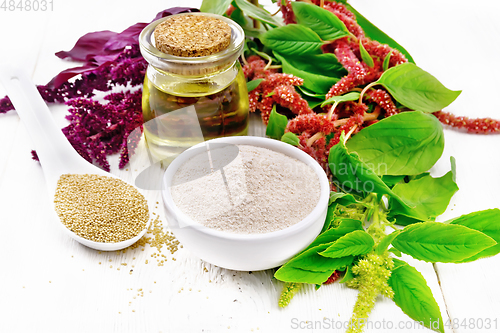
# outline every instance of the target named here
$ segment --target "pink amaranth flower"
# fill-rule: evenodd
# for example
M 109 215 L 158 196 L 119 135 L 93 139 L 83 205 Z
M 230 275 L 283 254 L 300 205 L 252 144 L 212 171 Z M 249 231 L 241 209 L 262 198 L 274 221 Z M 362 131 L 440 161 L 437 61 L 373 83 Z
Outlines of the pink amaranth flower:
M 278 73 L 266 73 L 262 82 L 253 90 L 249 94 L 249 111 L 254 112 L 258 109 L 261 113 L 261 117 L 264 124 L 268 123 L 270 114 L 274 104 L 277 104 L 289 109 L 296 114 L 305 114 L 313 112 L 306 101 L 296 92 L 294 86 L 303 85 L 303 79 L 294 76 L 290 74 Z M 253 59 L 254 63 L 257 60 Z
M 286 24 L 292 24 L 297 23 L 295 19 L 295 16 L 293 12 L 291 4 L 291 0 L 283 0 L 285 1 L 280 0 L 280 8 L 285 25 Z
M 305 114 L 309 114 L 313 113 L 307 102 L 296 92 L 293 86 L 289 85 L 281 85 L 276 87 L 273 91 L 272 97 L 274 102 L 284 107 L 290 109 L 294 113 L 298 115 Z
M 286 128 L 286 132 L 291 132 L 297 134 L 307 133 L 311 136 L 316 133 L 321 132 L 327 135 L 334 131 L 335 127 L 333 121 L 329 120 L 325 114 L 309 113 L 311 114 L 303 114 L 296 117 L 290 120 Z
M 384 90 L 380 89 L 376 89 L 374 90 L 370 90 L 366 92 L 364 97 L 369 101 L 372 101 L 379 105 L 381 108 L 385 110 L 385 116 L 391 116 L 396 114 L 400 112 L 395 105 L 393 101 L 391 96 Z
M 470 133 L 483 134 L 496 133 L 500 133 L 500 121 L 489 118 L 479 118 L 473 119 L 466 117 L 462 117 L 456 116 L 450 113 L 441 111 L 438 111 L 433 113 L 443 124 L 459 129 L 463 129 Z

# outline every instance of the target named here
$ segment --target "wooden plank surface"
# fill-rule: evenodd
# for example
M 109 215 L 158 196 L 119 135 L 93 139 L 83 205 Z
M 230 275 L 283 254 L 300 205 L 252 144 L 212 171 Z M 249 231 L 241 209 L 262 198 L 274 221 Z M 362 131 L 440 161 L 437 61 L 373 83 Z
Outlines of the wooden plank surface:
M 0 332 L 331 332 L 343 332 L 342 327 L 349 318 L 358 292 L 338 284 L 323 287 L 316 291 L 310 285 L 299 292 L 288 308 L 280 310 L 276 303 L 282 284 L 272 279 L 272 271 L 254 272 L 238 272 L 219 268 L 203 262 L 191 255 L 187 249 L 181 248 L 173 255 L 163 249 L 167 262 L 161 267 L 153 257 L 159 251 L 149 246 L 129 250 L 125 253 L 101 253 L 83 247 L 63 234 L 53 213 L 40 166 L 29 158 L 34 146 L 16 114 L 12 112 L 0 116 L 0 233 L 3 237 L 0 247 Z M 495 101 L 499 68 L 496 64 L 499 46 L 495 41 L 500 29 L 498 2 L 489 1 L 470 2 L 462 1 L 357 1 L 350 1 L 356 9 L 407 48 L 420 66 L 434 75 L 451 89 L 463 89 L 462 96 L 447 110 L 460 115 L 500 117 L 500 113 Z M 179 4 L 173 1 L 153 1 L 141 6 L 135 1 L 104 1 L 90 0 L 85 2 L 71 1 L 54 1 L 54 11 L 45 13 L 0 12 L 1 65 L 20 64 L 28 70 L 37 84 L 44 84 L 61 70 L 75 65 L 52 55 L 57 51 L 70 49 L 81 35 L 89 31 L 106 30 L 120 31 L 137 21 L 148 22 L 161 10 Z M 464 265 L 441 264 L 435 265 L 409 260 L 426 278 L 440 306 L 444 320 L 459 321 L 468 320 L 467 325 L 445 332 L 500 332 L 500 289 L 498 285 L 500 256 Z M 441 220 L 482 209 L 500 207 L 500 136 L 477 136 L 446 130 L 446 147 L 442 158 L 432 170 L 432 175 L 441 175 L 449 170 L 449 156 L 456 156 L 459 191 Z M 374 327 L 365 332 L 424 332 L 428 330 L 416 325 L 390 300 L 380 298 L 370 319 Z M 153 210 L 166 225 L 158 192 L 148 192 L 147 196 Z M 59 125 L 64 127 L 66 107 L 54 104 L 51 109 Z M 133 179 L 133 170 L 117 170 L 117 158 L 112 158 L 112 172 L 128 180 Z M 490 329 L 471 328 L 470 322 L 479 323 L 480 318 L 491 321 Z M 263 135 L 259 120 L 254 118 L 251 135 Z M 403 325 L 403 329 L 384 330 L 377 325 L 390 321 L 394 326 Z M 200 1 L 184 1 L 183 6 L 198 6 Z M 6 92 L 0 87 L 1 97 Z

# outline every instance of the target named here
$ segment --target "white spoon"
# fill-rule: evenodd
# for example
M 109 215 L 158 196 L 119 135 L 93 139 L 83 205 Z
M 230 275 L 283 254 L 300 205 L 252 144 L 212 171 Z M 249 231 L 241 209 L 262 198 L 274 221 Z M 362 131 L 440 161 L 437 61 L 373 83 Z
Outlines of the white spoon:
M 23 70 L 17 69 L 0 67 L 0 80 L 3 84 L 13 105 L 36 146 L 36 151 L 46 179 L 49 197 L 53 200 L 59 178 L 63 174 L 93 174 L 110 177 L 119 178 L 89 163 L 78 154 L 71 145 L 53 119 L 49 109 L 41 97 L 37 89 Z M 146 227 L 135 237 L 125 241 L 113 243 L 95 242 L 79 236 L 59 223 L 68 235 L 83 245 L 97 250 L 112 251 L 123 249 L 135 243 L 146 233 L 150 222 L 148 221 Z

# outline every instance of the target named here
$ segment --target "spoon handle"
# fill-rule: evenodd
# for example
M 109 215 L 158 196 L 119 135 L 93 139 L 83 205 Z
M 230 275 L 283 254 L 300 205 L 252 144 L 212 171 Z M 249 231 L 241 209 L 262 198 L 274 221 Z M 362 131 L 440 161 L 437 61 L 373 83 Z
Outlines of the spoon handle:
M 0 70 L 0 80 L 3 84 L 11 101 L 35 145 L 38 157 L 43 167 L 44 174 L 49 187 L 49 193 L 53 193 L 55 185 L 60 175 L 76 164 L 80 165 L 82 161 L 86 163 L 73 148 L 55 122 L 48 107 L 41 97 L 37 89 L 28 76 L 23 70 L 3 66 Z

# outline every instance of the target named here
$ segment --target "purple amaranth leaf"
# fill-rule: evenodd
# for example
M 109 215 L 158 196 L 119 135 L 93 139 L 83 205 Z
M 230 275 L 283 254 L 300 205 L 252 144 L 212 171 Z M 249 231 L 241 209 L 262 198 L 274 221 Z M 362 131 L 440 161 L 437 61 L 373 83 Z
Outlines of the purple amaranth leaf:
M 136 23 L 115 36 L 111 37 L 108 41 L 104 46 L 104 50 L 109 52 L 113 52 L 117 50 L 121 50 L 129 45 L 138 44 L 138 39 L 141 32 L 148 24 L 146 23 Z
M 86 61 L 90 58 L 96 55 L 107 54 L 112 52 L 116 53 L 116 50 L 110 51 L 105 50 L 105 45 L 110 39 L 119 33 L 105 30 L 107 31 L 101 31 L 88 33 L 83 36 L 78 40 L 73 48 L 69 51 L 60 51 L 55 54 L 58 57 L 62 59 L 69 58 L 76 61 Z
M 96 65 L 89 64 L 91 65 L 85 65 L 83 66 L 70 68 L 62 71 L 49 82 L 46 86 L 48 87 L 59 88 L 62 84 L 66 82 L 73 77 L 86 72 L 97 69 L 99 67 Z M 49 101 L 52 102 L 54 101 Z
M 139 36 L 142 31 L 149 23 L 136 23 L 117 35 L 111 37 L 108 42 L 104 46 L 104 51 L 111 51 L 122 50 L 126 46 L 140 43 L 138 42 Z M 182 7 L 175 7 L 159 12 L 152 22 L 158 19 L 175 14 L 193 12 L 198 12 L 199 10 L 194 8 Z

